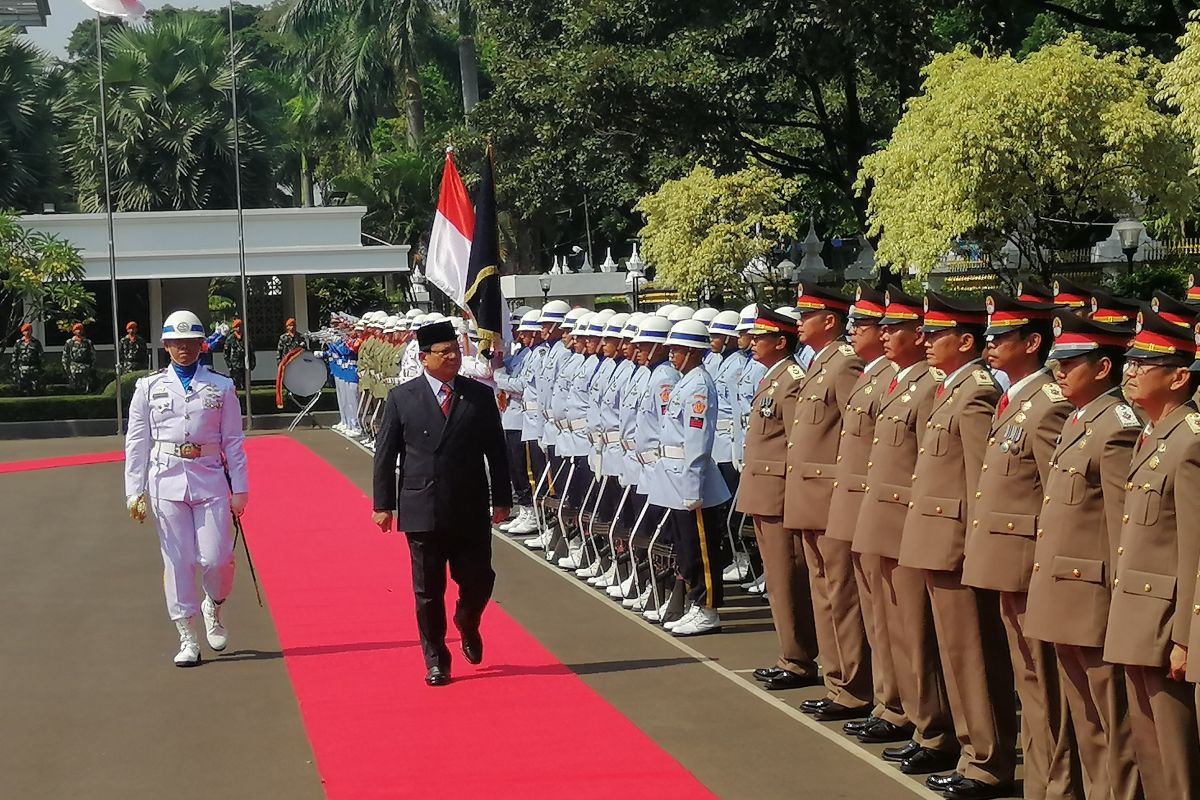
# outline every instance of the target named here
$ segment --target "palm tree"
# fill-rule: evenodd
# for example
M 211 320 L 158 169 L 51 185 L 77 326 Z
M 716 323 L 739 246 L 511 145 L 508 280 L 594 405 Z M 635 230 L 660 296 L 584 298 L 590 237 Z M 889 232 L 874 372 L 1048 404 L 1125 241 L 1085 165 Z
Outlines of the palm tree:
M 432 26 L 429 0 L 298 0 L 282 22 L 303 42 L 302 56 L 307 70 L 325 96 L 340 99 L 348 116 L 355 144 L 362 152 L 369 150 L 370 135 L 377 119 L 393 114 L 397 89 L 403 94 L 408 144 L 415 149 L 423 138 L 425 123 L 419 72 L 421 52 Z
M 107 120 L 114 208 L 121 210 L 171 210 L 230 208 L 234 206 L 234 132 L 229 96 L 231 81 L 228 32 L 213 21 L 185 11 L 142 28 L 118 28 L 104 35 Z M 243 203 L 249 207 L 269 205 L 276 191 L 269 149 L 263 133 L 279 109 L 252 74 L 250 58 L 237 52 Z M 77 110 L 69 156 L 83 210 L 93 211 L 103 209 L 103 176 L 96 122 L 99 104 L 96 70 L 80 71 L 73 78 L 73 97 Z
M 61 169 L 57 155 L 58 140 L 65 90 L 61 74 L 52 68 L 46 55 L 17 34 L 13 28 L 0 27 L 0 208 L 16 208 L 41 212 L 43 202 L 56 200 L 61 193 L 60 184 Z

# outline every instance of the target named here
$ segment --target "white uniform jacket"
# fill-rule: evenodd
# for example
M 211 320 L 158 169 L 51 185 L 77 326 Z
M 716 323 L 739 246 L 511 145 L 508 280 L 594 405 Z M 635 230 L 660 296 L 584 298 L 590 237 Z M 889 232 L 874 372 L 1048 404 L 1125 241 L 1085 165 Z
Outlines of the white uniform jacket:
M 702 366 L 697 366 L 681 378 L 671 393 L 663 416 L 660 437 L 660 459 L 654 464 L 655 474 L 648 494 L 650 503 L 666 508 L 684 510 L 699 507 L 707 508 L 719 505 L 729 500 L 731 494 L 712 457 L 717 415 L 717 392 L 715 382 Z

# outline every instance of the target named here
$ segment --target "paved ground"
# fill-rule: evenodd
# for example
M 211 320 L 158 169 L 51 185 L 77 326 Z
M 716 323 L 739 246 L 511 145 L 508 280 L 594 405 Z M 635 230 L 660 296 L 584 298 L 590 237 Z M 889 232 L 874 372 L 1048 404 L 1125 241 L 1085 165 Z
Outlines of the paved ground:
M 247 571 L 241 568 L 229 617 L 238 644 L 255 647 L 222 655 L 222 669 L 176 670 L 167 665 L 175 641 L 156 584 L 160 563 L 152 529 L 128 522 L 120 496 L 120 463 L 0 476 L 0 496 L 6 497 L 4 525 L 0 526 L 0 602 L 6 610 L 7 645 L 0 650 L 0 773 L 7 796 L 26 798 L 125 798 L 169 795 L 178 800 L 213 796 L 319 798 L 321 789 L 269 616 L 255 608 Z M 767 608 L 758 598 L 729 599 L 742 609 L 723 613 L 726 633 L 679 642 L 514 545 L 496 542 L 497 601 L 541 643 L 722 798 L 891 798 L 934 795 L 878 759 L 877 748 L 865 748 L 838 733 L 840 726 L 815 723 L 795 710 L 801 700 L 821 694 L 818 688 L 771 694 L 757 688 L 747 672 L 774 659 L 775 640 Z M 369 494 L 370 459 L 335 433 L 301 432 L 295 436 Z M 0 443 L 0 461 L 119 449 L 120 441 L 112 438 Z M 187 736 L 176 733 L 175 714 L 189 719 Z

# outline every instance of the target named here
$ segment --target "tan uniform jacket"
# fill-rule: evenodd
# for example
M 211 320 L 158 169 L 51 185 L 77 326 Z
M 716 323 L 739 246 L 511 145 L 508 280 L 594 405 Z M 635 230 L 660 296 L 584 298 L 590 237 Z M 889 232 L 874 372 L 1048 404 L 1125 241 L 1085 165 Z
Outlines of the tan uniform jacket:
M 963 555 L 967 522 L 972 519 L 973 505 L 999 391 L 989 372 L 974 364 L 959 372 L 938 396 L 936 390 L 931 413 L 919 446 L 912 491 L 913 508 L 907 513 L 899 559 L 903 566 L 928 570 L 953 571 L 960 567 Z
M 804 371 L 790 356 L 772 367 L 763 378 L 752 401 L 747 427 L 745 443 L 745 459 L 736 508 L 741 513 L 772 517 L 782 517 L 784 512 L 785 477 L 788 436 Z
M 866 485 L 867 463 L 869 461 L 880 399 L 887 393 L 891 379 L 896 375 L 895 367 L 885 358 L 881 358 L 855 381 L 842 411 L 842 424 L 832 496 L 829 507 L 826 535 L 844 541 L 853 540 Z
M 1135 449 L 1126 485 L 1127 493 L 1104 651 L 1104 660 L 1121 665 L 1166 666 L 1172 642 L 1187 646 L 1193 614 L 1190 599 L 1194 597 L 1200 537 L 1200 415 L 1191 401 L 1169 413 Z
M 853 539 L 852 551 L 899 559 L 901 538 L 912 497 L 912 484 L 920 439 L 931 411 L 938 379 L 922 364 L 909 373 L 895 391 L 889 393 L 887 385 L 883 387 L 867 469 L 863 500 Z
M 1029 585 L 1036 535 L 1043 506 L 1044 488 L 1055 446 L 1066 418 L 1074 410 L 1049 374 L 1044 371 L 1022 387 L 992 424 L 976 493 L 971 525 L 967 530 L 963 566 L 963 583 L 968 586 L 1010 592 L 1025 592 Z
M 784 526 L 794 530 L 826 530 L 833 487 L 841 428 L 841 413 L 863 368 L 863 363 L 850 345 L 835 341 L 817 354 L 801 384 L 788 437 L 786 491 Z
M 1031 571 L 1025 622 L 1025 634 L 1038 640 L 1082 647 L 1103 647 L 1108 620 L 1113 566 L 1120 535 L 1126 493 L 1125 486 L 1134 445 L 1143 427 L 1132 408 L 1123 402 L 1117 391 L 1094 399 L 1077 422 L 1069 415 L 1050 464 Z

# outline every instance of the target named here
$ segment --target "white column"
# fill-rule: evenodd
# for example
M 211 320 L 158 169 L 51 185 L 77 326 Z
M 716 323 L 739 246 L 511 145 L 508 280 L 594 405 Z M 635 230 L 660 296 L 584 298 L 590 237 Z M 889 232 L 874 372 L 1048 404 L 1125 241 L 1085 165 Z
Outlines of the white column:
M 308 316 L 306 276 L 302 274 L 291 275 L 293 313 L 296 323 L 296 329 L 301 332 L 310 330 Z
M 162 279 L 152 278 L 147 280 L 148 288 L 150 329 L 147 333 L 146 339 L 150 357 L 150 366 L 153 371 L 159 369 L 159 345 L 163 323 L 162 292 Z

